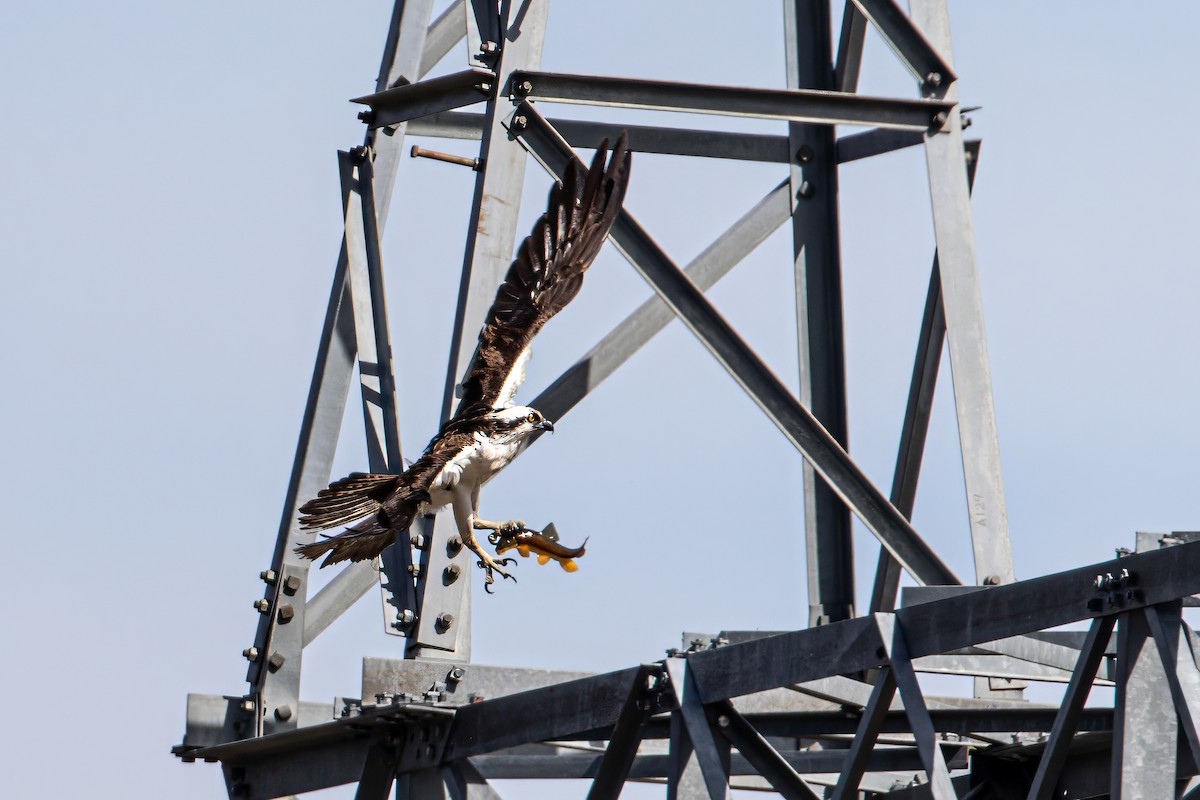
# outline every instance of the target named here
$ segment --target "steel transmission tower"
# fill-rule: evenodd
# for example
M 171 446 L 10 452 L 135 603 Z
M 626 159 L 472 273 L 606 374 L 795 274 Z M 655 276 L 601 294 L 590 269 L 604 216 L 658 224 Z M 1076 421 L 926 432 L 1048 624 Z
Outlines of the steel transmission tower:
M 945 0 L 913 0 L 907 15 L 891 0 L 851 0 L 835 38 L 828 2 L 783 0 L 787 89 L 753 89 L 540 71 L 549 0 L 456 2 L 434 20 L 431 0 L 397 0 L 375 92 L 364 98 L 365 143 L 339 155 L 345 230 L 274 555 L 268 570 L 244 697 L 191 695 L 181 758 L 222 762 L 230 797 L 274 798 L 357 781 L 361 798 L 406 797 L 491 798 L 490 778 L 574 778 L 591 780 L 589 798 L 617 797 L 626 780 L 662 780 L 670 798 L 727 797 L 731 786 L 767 789 L 789 797 L 1173 797 L 1200 765 L 1200 683 L 1195 638 L 1181 616 L 1182 599 L 1200 590 L 1200 543 L 1191 535 L 1139 536 L 1137 555 L 1019 583 L 1012 567 L 969 202 L 979 143 L 964 141 Z M 420 523 L 378 562 L 349 565 L 317 593 L 308 592 L 309 563 L 298 557 L 297 506 L 326 485 L 352 379 L 359 376 L 371 472 L 403 469 L 379 243 L 406 134 L 480 140 L 476 180 L 441 413 L 449 416 L 482 319 L 512 258 L 523 178 L 529 160 L 558 177 L 575 153 L 625 129 L 632 151 L 780 164 L 782 182 L 682 270 L 625 209 L 609 239 L 657 293 L 530 403 L 559 419 L 675 317 L 679 317 L 803 456 L 810 628 L 776 635 L 730 631 L 697 638 L 662 662 L 599 675 L 488 667 L 470 662 L 470 589 L 473 565 L 446 513 Z M 890 496 L 880 493 L 848 454 L 837 188 L 839 165 L 912 146 L 925 149 L 936 245 Z M 791 394 L 712 306 L 703 293 L 776 229 L 792 228 L 801 395 Z M 962 582 L 909 524 L 942 350 L 949 350 L 975 569 L 973 586 Z M 404 637 L 405 659 L 365 659 L 360 698 L 310 704 L 299 699 L 304 648 L 379 581 L 384 585 L 388 631 Z M 554 103 L 664 110 L 778 120 L 779 134 L 765 135 L 555 119 L 543 112 Z M 884 39 L 920 87 L 915 98 L 876 98 L 857 94 L 862 46 L 868 26 Z M 850 524 L 852 512 L 881 543 L 869 610 L 855 616 Z M 974 697 L 938 699 L 921 693 L 918 671 L 975 676 Z M 1020 689 L 1033 679 L 1067 684 L 1060 707 L 1023 703 Z M 465 38 L 469 68 L 438 77 L 423 76 Z M 1116 686 L 1114 708 L 1083 708 L 1093 683 Z M 902 570 L 918 584 L 896 608 Z M 1088 619 L 1087 633 L 1047 630 Z M 836 137 L 834 125 L 860 126 L 859 132 Z

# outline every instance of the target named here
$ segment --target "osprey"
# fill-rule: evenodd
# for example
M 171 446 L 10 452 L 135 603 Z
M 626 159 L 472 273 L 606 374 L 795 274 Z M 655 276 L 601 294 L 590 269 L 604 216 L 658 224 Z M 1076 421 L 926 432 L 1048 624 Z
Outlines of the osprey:
M 305 530 L 324 530 L 361 519 L 343 532 L 296 548 L 297 553 L 312 560 L 326 555 L 322 567 L 343 561 L 360 561 L 375 558 L 412 524 L 417 516 L 449 504 L 462 542 L 478 556 L 489 589 L 495 574 L 512 578 L 503 568 L 514 559 L 495 559 L 481 549 L 473 530 L 491 530 L 491 542 L 509 550 L 519 536 L 542 552 L 556 556 L 551 547 L 542 547 L 519 520 L 497 523 L 476 516 L 481 486 L 514 458 L 522 445 L 530 436 L 555 428 L 537 409 L 511 404 L 530 354 L 530 343 L 543 326 L 578 294 L 585 271 L 598 253 L 618 213 L 627 186 L 631 160 L 622 133 L 606 166 L 607 140 L 602 142 L 587 172 L 573 158 L 562 181 L 551 189 L 547 209 L 519 248 L 485 320 L 455 415 L 445 422 L 420 457 L 400 475 L 355 473 L 335 482 L 301 507 L 300 527 Z

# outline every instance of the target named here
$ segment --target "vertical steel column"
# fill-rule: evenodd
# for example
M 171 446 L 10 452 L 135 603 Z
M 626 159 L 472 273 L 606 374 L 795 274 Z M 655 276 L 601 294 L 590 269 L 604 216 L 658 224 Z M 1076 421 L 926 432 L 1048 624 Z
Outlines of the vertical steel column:
M 363 150 L 355 154 L 339 151 L 339 169 L 342 187 L 349 283 L 354 321 L 369 469 L 373 472 L 397 471 L 402 462 L 395 398 L 396 391 L 387 319 L 381 260 L 372 185 L 373 173 L 370 159 Z
M 1175 796 L 1178 721 L 1161 657 L 1152 640 L 1150 627 L 1144 613 L 1137 611 L 1121 615 L 1117 631 L 1117 685 L 1113 724 L 1111 800 L 1148 800 Z
M 549 0 L 531 0 L 520 5 L 518 19 L 510 19 L 514 4 L 507 0 L 501 6 L 500 24 L 504 32 L 496 60 L 496 96 L 488 102 L 479 159 L 481 163 L 474 194 L 442 410 L 443 420 L 453 413 L 455 389 L 473 356 L 476 336 L 512 258 L 526 163 L 526 152 L 512 140 L 505 126 L 513 106 L 510 100 L 512 71 L 539 68 Z M 452 545 L 458 534 L 451 513 L 440 513 L 432 523 L 424 522 L 428 549 L 418 585 L 419 613 L 412 656 L 462 661 L 470 659 L 470 587 L 475 567 L 473 555 L 465 547 Z M 441 577 L 452 563 L 458 567 L 458 579 L 445 583 Z
M 343 192 L 348 278 L 353 309 L 369 471 L 399 473 L 403 468 L 396 404 L 396 390 L 388 325 L 378 224 L 373 187 L 374 174 L 369 151 L 365 149 L 349 153 L 338 153 Z M 408 567 L 412 562 L 412 550 L 407 541 L 401 541 L 387 549 L 379 560 L 385 620 L 389 622 L 397 618 L 398 609 L 415 608 L 415 590 Z M 399 633 L 399 629 L 389 624 L 384 627 L 390 633 Z
M 927 132 L 925 140 L 933 219 L 942 281 L 942 290 L 977 582 L 992 585 L 1015 581 L 1004 499 L 998 439 L 983 317 L 983 311 L 970 210 L 968 185 L 960 114 L 956 105 L 940 129 Z M 951 40 L 946 0 L 911 0 L 912 19 L 947 63 L 951 63 Z M 925 94 L 957 100 L 956 85 L 940 78 L 922 83 Z
M 800 400 L 846 450 L 847 432 L 841 279 L 838 227 L 837 164 L 833 126 L 789 123 L 789 142 L 792 158 L 790 171 L 800 370 Z M 854 582 L 850 514 L 846 505 L 806 462 L 803 466 L 803 478 L 810 626 L 854 617 Z M 831 50 L 829 8 L 826 0 L 792 0 L 783 4 L 788 88 L 836 90 Z
M 327 484 L 349 389 L 356 347 L 347 276 L 347 242 L 343 239 L 286 496 L 271 568 L 263 573 L 267 591 L 257 607 L 262 611 L 253 648 L 247 652 L 252 659 L 248 674 L 257 735 L 295 728 L 297 724 L 309 562 L 294 554 L 295 546 L 311 539 L 311 534 L 300 535 L 297 506 Z M 396 0 L 381 74 L 414 76 L 420 60 L 433 0 Z M 378 226 L 382 227 L 394 177 L 394 158 L 381 166 L 376 158 L 381 190 L 375 195 Z M 398 151 L 403 137 L 402 130 L 384 143 Z

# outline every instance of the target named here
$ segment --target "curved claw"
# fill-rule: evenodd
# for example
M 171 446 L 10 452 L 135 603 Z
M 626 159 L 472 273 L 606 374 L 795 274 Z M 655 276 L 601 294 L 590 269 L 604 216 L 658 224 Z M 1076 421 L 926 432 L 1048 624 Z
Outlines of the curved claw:
M 493 532 L 489 533 L 487 537 L 490 544 L 494 546 L 499 545 L 503 537 L 500 532 Z

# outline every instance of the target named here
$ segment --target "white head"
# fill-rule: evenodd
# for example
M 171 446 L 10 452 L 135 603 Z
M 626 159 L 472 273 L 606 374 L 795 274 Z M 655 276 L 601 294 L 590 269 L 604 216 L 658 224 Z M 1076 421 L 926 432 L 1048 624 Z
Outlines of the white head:
M 488 414 L 487 418 L 495 423 L 493 435 L 525 437 L 543 431 L 554 432 L 554 425 L 535 409 L 525 406 L 513 406 L 493 411 Z

